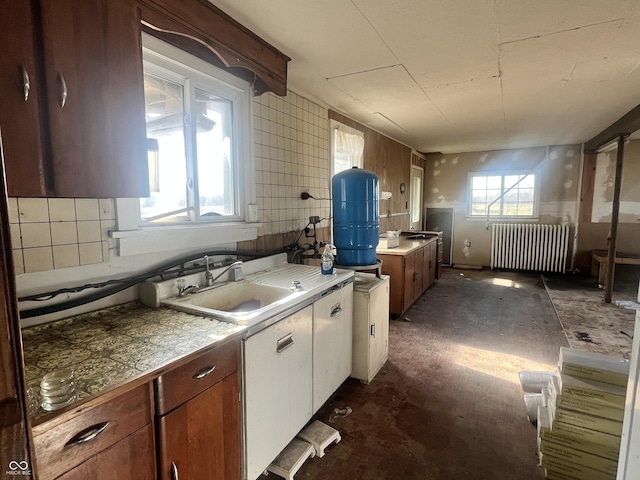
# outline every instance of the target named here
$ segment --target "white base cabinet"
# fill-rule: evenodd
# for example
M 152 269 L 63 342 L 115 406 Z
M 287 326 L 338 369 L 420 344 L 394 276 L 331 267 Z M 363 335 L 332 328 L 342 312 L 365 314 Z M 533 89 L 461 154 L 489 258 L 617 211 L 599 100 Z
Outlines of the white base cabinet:
M 244 347 L 245 375 L 245 440 L 246 478 L 253 480 L 257 479 L 280 452 L 303 427 L 312 415 L 312 339 L 313 307 L 310 305 L 246 339 Z
M 351 376 L 360 380 L 366 384 L 370 383 L 388 359 L 389 317 L 389 276 L 384 275 L 379 279 L 374 274 L 356 273 L 354 284 L 353 329 L 353 351 Z
M 350 375 L 352 366 L 352 324 L 353 302 L 353 282 L 341 287 L 336 287 L 327 294 L 315 302 L 313 306 L 313 414 L 317 411 Z

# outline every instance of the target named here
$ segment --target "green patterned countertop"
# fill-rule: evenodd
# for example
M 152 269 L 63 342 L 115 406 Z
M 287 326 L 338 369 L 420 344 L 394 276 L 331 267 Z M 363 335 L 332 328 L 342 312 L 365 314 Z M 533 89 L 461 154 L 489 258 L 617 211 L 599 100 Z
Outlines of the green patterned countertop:
M 45 373 L 62 368 L 71 368 L 75 372 L 77 401 L 96 395 L 106 390 L 151 373 L 181 358 L 245 330 L 245 327 L 165 308 L 150 308 L 134 302 L 23 329 L 22 333 L 26 382 L 35 392 L 39 392 L 39 383 Z M 40 408 L 33 416 L 34 419 L 43 416 L 46 412 Z

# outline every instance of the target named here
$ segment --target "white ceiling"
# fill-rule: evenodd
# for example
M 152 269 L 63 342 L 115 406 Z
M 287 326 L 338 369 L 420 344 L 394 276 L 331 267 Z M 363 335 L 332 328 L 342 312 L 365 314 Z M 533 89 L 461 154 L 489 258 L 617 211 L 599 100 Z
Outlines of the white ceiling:
M 243 0 L 209 0 L 225 12 L 293 59 L 289 64 L 289 89 L 342 113 L 421 152 L 439 151 L 445 153 L 575 143 L 589 140 L 640 103 L 640 0 Z

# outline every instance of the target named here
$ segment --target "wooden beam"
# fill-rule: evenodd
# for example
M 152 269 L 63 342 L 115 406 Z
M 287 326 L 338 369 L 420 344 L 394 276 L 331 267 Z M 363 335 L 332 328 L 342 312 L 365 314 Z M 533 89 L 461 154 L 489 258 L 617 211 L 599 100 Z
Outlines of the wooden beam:
M 626 137 L 638 130 L 640 130 L 640 105 L 638 105 L 622 117 L 600 133 L 595 136 L 584 144 L 584 153 L 594 153 L 601 147 L 621 136 L 625 136 Z
M 624 148 L 626 136 L 620 135 L 618 141 L 614 186 L 610 236 L 609 243 L 607 273 L 605 284 L 605 303 L 611 303 L 614 279 L 615 263 L 615 259 L 619 214 L 622 177 L 622 170 L 624 154 Z

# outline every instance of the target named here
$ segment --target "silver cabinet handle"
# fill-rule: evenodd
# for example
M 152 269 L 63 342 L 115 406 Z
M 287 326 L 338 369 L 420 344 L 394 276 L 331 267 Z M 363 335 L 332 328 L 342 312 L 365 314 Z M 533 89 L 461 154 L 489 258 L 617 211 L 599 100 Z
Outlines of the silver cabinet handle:
M 176 462 L 171 462 L 171 480 L 179 480 L 178 466 L 174 463 Z
M 110 423 L 109 421 L 94 425 L 80 432 L 70 439 L 65 445 L 65 447 L 82 444 L 90 441 L 94 439 L 104 432 Z
M 370 327 L 370 335 L 375 338 L 376 334 L 376 328 L 375 324 L 372 324 Z
M 205 367 L 200 370 L 194 374 L 192 378 L 195 379 L 201 379 L 209 375 L 215 370 L 216 366 L 214 364 L 213 366 Z
M 331 312 L 330 316 L 333 317 L 337 317 L 341 316 L 342 310 L 341 305 L 339 302 L 331 307 Z
M 29 75 L 25 67 L 23 65 L 22 69 L 23 83 L 24 100 L 25 102 L 28 100 L 30 92 L 30 80 Z
M 68 94 L 68 92 L 66 82 L 63 75 L 60 72 L 59 77 L 59 78 L 61 85 L 60 106 L 61 109 L 65 106 Z
M 289 333 L 277 341 L 277 347 L 276 349 L 277 353 L 280 353 L 289 347 L 294 344 L 292 333 Z

